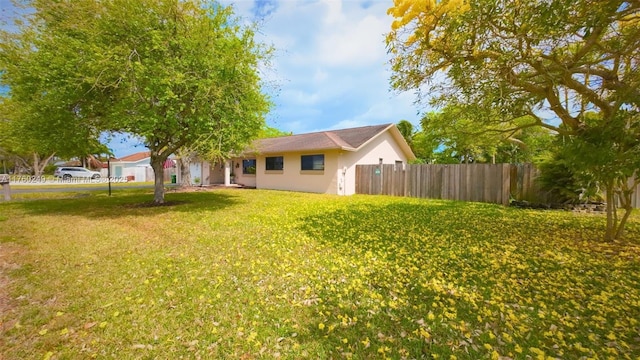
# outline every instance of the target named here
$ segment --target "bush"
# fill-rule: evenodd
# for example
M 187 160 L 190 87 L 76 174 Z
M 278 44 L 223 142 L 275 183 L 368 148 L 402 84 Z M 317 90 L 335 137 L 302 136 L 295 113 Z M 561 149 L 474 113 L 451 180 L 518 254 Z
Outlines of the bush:
M 57 166 L 54 164 L 50 164 L 44 167 L 43 174 L 48 175 L 53 175 L 55 170 Z
M 569 162 L 561 150 L 554 153 L 551 157 L 538 164 L 541 173 L 538 179 L 539 184 L 542 190 L 547 192 L 548 198 L 550 202 L 559 203 L 583 203 L 591 201 L 602 201 L 598 184 L 592 175 L 585 173 L 579 173 L 572 170 Z

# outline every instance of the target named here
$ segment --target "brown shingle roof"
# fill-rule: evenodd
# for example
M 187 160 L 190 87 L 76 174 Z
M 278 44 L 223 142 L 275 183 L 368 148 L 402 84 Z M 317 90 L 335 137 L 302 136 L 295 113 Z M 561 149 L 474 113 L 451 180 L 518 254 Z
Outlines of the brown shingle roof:
M 302 152 L 307 151 L 340 149 L 354 151 L 380 133 L 388 128 L 391 124 L 379 125 L 337 130 L 318 132 L 273 138 L 261 139 L 254 142 L 251 152 L 256 152 L 264 154 L 271 154 L 298 151 Z
M 140 152 L 128 155 L 118 159 L 118 161 L 136 162 L 146 158 L 150 157 L 150 151 L 143 151 L 145 152 Z

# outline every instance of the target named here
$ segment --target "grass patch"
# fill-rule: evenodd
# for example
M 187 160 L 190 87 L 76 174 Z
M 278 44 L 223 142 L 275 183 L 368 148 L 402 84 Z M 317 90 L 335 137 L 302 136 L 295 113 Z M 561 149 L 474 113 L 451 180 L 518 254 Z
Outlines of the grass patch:
M 110 198 L 102 194 L 74 199 L 56 199 L 0 204 L 0 252 L 9 295 L 3 300 L 1 353 L 9 359 L 112 357 L 116 358 L 416 358 L 431 357 L 467 359 L 510 357 L 605 358 L 635 358 L 640 355 L 640 243 L 640 216 L 635 211 L 628 228 L 627 243 L 603 243 L 598 240 L 604 231 L 604 218 L 556 211 L 520 210 L 485 204 L 370 196 L 343 197 L 256 190 L 229 190 L 166 194 L 172 206 L 148 207 L 149 190 L 122 191 Z

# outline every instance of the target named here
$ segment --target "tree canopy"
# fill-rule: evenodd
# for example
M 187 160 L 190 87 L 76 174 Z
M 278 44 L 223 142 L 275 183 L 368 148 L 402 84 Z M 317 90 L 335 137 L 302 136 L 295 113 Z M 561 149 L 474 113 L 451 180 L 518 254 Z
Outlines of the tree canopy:
M 421 120 L 422 134 L 432 142 L 436 143 L 439 151 L 433 153 L 433 160 L 438 163 L 513 163 L 532 162 L 540 157 L 548 148 L 554 137 L 549 129 L 534 127 L 517 128 L 507 132 L 495 130 L 489 132 L 483 125 L 483 118 L 478 118 L 477 112 L 469 111 L 469 107 L 458 107 L 453 104 L 449 104 L 439 111 L 428 112 Z M 513 124 L 525 124 L 532 121 L 526 116 L 515 120 Z M 481 116 L 497 116 L 494 114 L 485 114 Z
M 488 131 L 510 132 L 533 126 L 544 127 L 570 137 L 591 150 L 588 159 L 584 158 L 582 170 L 592 172 L 605 186 L 609 195 L 618 194 L 608 202 L 608 223 L 606 239 L 621 238 L 626 215 L 619 222 L 615 210 L 615 202 L 623 203 L 627 215 L 631 211 L 629 197 L 638 180 L 629 187 L 628 180 L 640 167 L 640 157 L 634 157 L 640 146 L 638 111 L 640 107 L 640 73 L 638 69 L 640 58 L 640 4 L 636 1 L 601 1 L 596 4 L 587 0 L 518 1 L 494 0 L 428 0 L 424 1 L 396 0 L 388 13 L 395 18 L 386 42 L 393 57 L 391 61 L 393 72 L 391 83 L 397 90 L 416 90 L 420 101 L 442 106 L 453 103 L 463 109 L 474 112 L 474 123 Z M 598 114 L 595 120 L 585 115 L 590 112 Z M 525 115 L 531 121 L 518 123 Z M 598 165 L 604 161 L 609 164 L 606 168 Z M 584 153 L 576 150 L 576 157 Z
M 268 55 L 270 49 L 254 41 L 254 29 L 242 25 L 234 16 L 231 8 L 207 1 L 145 0 L 136 1 L 120 0 L 80 0 L 69 2 L 34 0 L 26 3 L 35 10 L 16 34 L 3 33 L 7 45 L 2 48 L 3 66 L 2 82 L 10 86 L 11 95 L 24 102 L 35 100 L 46 105 L 46 116 L 37 117 L 45 126 L 55 119 L 69 128 L 131 133 L 142 138 L 151 152 L 151 164 L 155 173 L 155 203 L 164 202 L 163 179 L 163 165 L 168 156 L 184 147 L 198 147 L 212 156 L 220 156 L 243 148 L 264 125 L 264 117 L 270 106 L 267 96 L 262 92 L 258 66 Z M 21 66 L 8 66 L 11 58 L 20 61 Z

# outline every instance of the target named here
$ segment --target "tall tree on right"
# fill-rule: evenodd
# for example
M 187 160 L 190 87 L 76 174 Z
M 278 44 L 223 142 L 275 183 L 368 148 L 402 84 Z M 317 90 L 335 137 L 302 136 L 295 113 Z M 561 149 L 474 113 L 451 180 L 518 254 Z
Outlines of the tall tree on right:
M 599 1 L 596 7 L 591 0 L 523 0 L 515 2 L 506 0 L 431 0 L 416 2 L 409 0 L 394 0 L 394 6 L 387 11 L 395 19 L 386 41 L 392 57 L 392 86 L 399 90 L 418 90 L 419 101 L 442 105 L 454 103 L 464 108 L 483 109 L 499 116 L 484 117 L 476 113 L 474 117 L 487 131 L 512 131 L 522 128 L 537 126 L 548 128 L 571 139 L 576 171 L 591 172 L 607 192 L 607 223 L 605 239 L 612 240 L 622 238 L 625 223 L 631 211 L 631 198 L 640 178 L 629 181 L 640 168 L 640 72 L 637 65 L 640 60 L 640 3 L 636 1 Z M 513 121 L 526 115 L 531 121 L 523 124 Z M 616 203 L 624 209 L 624 214 L 618 217 Z

